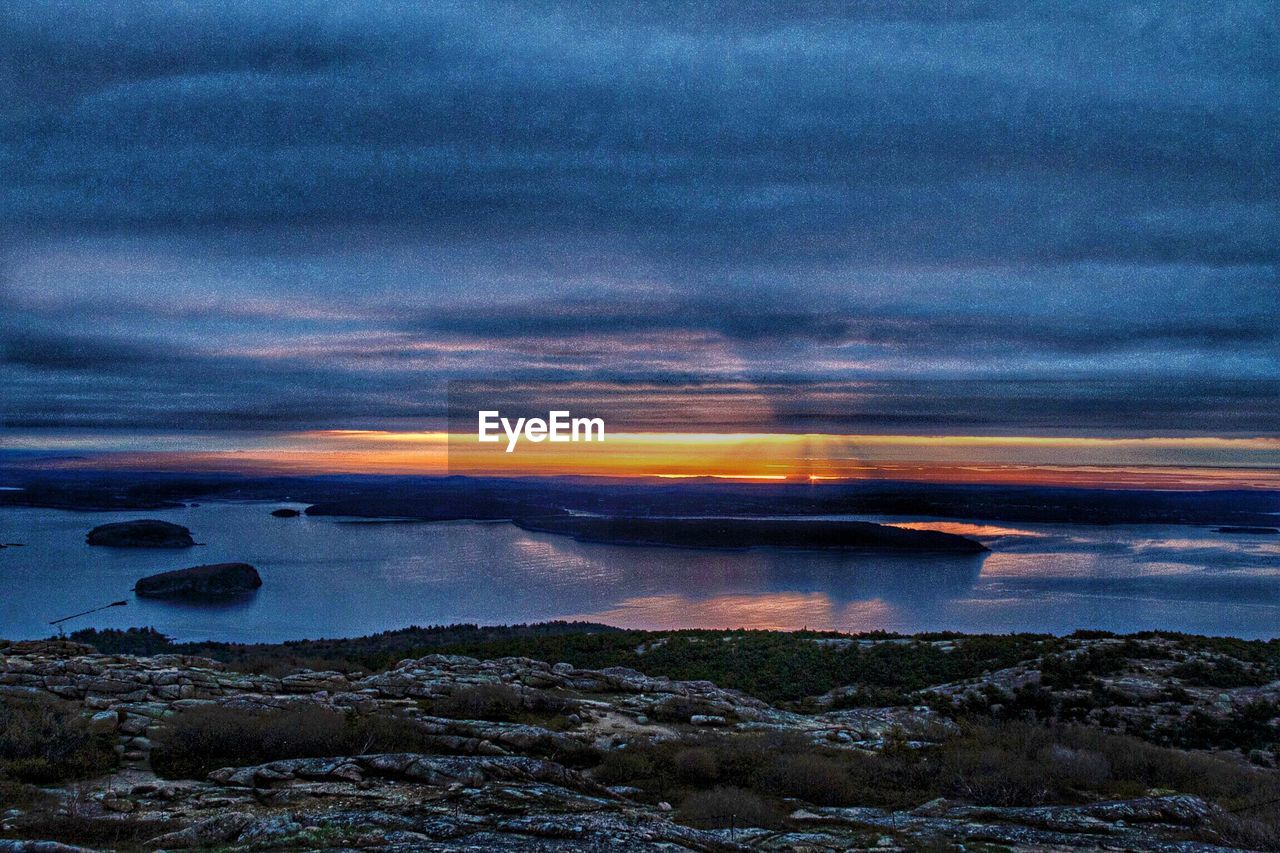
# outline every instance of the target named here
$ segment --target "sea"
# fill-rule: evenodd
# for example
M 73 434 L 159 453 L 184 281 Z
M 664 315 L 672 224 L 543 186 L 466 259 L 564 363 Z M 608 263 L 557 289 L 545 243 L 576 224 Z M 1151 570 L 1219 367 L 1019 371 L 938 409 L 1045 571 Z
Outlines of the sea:
M 0 637 L 16 639 L 54 636 L 53 620 L 120 600 L 128 603 L 67 621 L 66 629 L 152 627 L 178 640 L 274 641 L 363 635 L 406 627 L 458 623 L 505 624 L 554 620 L 586 620 L 642 629 L 737 628 L 899 632 L 950 631 L 977 633 L 1163 630 L 1251 638 L 1280 637 L 1280 535 L 1226 534 L 1199 526 L 996 523 L 911 517 L 855 516 L 861 520 L 947 531 L 978 538 L 991 552 L 977 556 L 771 549 L 724 551 L 580 543 L 564 536 L 526 532 L 506 522 L 431 522 L 320 517 L 276 518 L 270 510 L 305 505 L 255 502 L 209 502 L 161 511 L 96 512 L 0 507 L 0 621 Z M 263 577 L 261 590 L 233 601 L 206 603 L 138 599 L 130 592 L 138 577 L 167 570 L 226 561 L 251 563 Z M 85 534 L 96 525 L 146 517 L 187 525 L 199 545 L 183 549 L 121 549 L 86 545 Z

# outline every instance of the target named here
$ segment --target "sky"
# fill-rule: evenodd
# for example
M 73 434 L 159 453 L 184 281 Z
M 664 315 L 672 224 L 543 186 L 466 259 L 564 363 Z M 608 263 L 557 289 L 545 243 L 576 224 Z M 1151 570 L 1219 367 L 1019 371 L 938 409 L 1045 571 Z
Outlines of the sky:
M 347 431 L 441 431 L 450 381 L 539 389 L 565 382 L 597 391 L 594 414 L 647 412 L 635 428 L 856 435 L 1280 437 L 1280 22 L 1272 2 L 855 3 L 657 2 L 510 3 L 9 1 L 0 17 L 0 440 L 27 447 L 104 436 L 146 452 L 177 432 L 211 445 Z

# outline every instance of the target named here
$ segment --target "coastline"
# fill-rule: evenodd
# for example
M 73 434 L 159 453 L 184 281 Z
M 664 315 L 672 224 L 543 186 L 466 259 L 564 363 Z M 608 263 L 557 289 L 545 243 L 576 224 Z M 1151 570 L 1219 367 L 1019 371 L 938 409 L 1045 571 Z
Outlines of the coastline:
M 286 520 L 270 516 L 280 503 L 222 497 L 167 511 L 82 513 L 28 508 L 0 508 L 0 541 L 25 542 L 27 547 L 0 550 L 0 566 L 15 593 L 0 608 L 0 623 L 22 627 L 16 637 L 46 637 L 50 620 L 125 597 L 140 577 L 202 564 L 239 561 L 259 568 L 264 585 L 247 599 L 214 605 L 132 600 L 129 607 L 99 614 L 97 627 L 155 626 L 185 639 L 274 640 L 313 636 L 352 636 L 410 624 L 497 623 L 582 619 L 641 628 L 747 628 L 982 632 L 997 624 L 1004 630 L 1066 634 L 1081 627 L 1127 632 L 1160 628 L 1192 633 L 1271 637 L 1276 613 L 1276 537 L 1227 535 L 1184 525 L 1076 525 L 955 523 L 902 517 L 868 519 L 878 523 L 937 526 L 982 541 L 991 551 L 959 560 L 955 555 L 836 549 L 758 548 L 740 551 L 578 543 L 572 537 L 528 532 L 505 522 L 418 523 L 307 515 Z M 85 534 L 98 524 L 150 516 L 182 524 L 206 545 L 196 550 L 98 549 L 84 545 Z

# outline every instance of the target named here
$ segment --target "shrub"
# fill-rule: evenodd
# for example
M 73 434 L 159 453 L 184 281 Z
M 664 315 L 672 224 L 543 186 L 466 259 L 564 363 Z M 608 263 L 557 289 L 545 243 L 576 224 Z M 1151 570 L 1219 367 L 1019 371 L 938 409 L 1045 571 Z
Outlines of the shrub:
M 778 733 L 751 736 L 708 739 L 708 743 L 714 745 L 720 778 L 731 779 L 741 786 L 751 786 L 756 784 L 769 759 L 790 751 L 811 748 L 802 737 Z
M 1280 703 L 1258 699 L 1246 706 L 1235 710 L 1224 717 L 1214 717 L 1200 710 L 1194 710 L 1178 723 L 1155 726 L 1146 734 L 1156 742 L 1187 749 L 1240 749 L 1246 752 L 1254 748 L 1271 749 L 1280 744 L 1280 727 L 1272 722 L 1280 713 Z
M 909 808 L 940 796 L 986 805 L 1013 806 L 1088 802 L 1101 798 L 1132 798 L 1156 788 L 1197 795 L 1241 814 L 1222 825 L 1223 836 L 1244 847 L 1267 847 L 1259 842 L 1280 831 L 1280 775 L 1223 757 L 1184 752 L 1081 725 L 1049 725 L 1017 721 L 970 721 L 935 747 L 914 748 L 892 736 L 881 753 L 831 749 L 797 735 L 717 733 L 694 734 L 678 742 L 633 741 L 626 749 L 609 752 L 594 774 L 601 783 L 636 785 L 653 798 L 681 802 L 680 820 L 698 826 L 730 826 L 729 816 L 738 815 L 736 826 L 771 825 L 769 816 L 754 818 L 751 806 L 759 803 L 770 812 L 781 798 L 795 798 L 814 805 Z
M 520 692 L 511 686 L 498 684 L 483 684 L 462 687 L 430 704 L 430 710 L 434 715 L 460 719 L 470 719 L 501 722 L 515 720 L 524 712 L 524 704 Z
M 651 756 L 646 752 L 633 748 L 611 750 L 604 757 L 595 771 L 594 775 L 597 781 L 609 785 L 635 785 L 639 782 L 654 778 L 656 771 L 656 766 Z
M 951 796 L 986 805 L 1006 806 L 1043 804 L 1068 791 L 1054 783 L 1053 778 L 1036 758 L 1037 749 L 1014 739 L 992 741 L 979 737 L 969 736 L 956 739 L 942 746 L 938 755 L 938 779 L 944 791 Z
M 1062 744 L 1055 743 L 1040 753 L 1051 777 L 1060 777 L 1072 786 L 1087 789 L 1097 790 L 1111 778 L 1111 762 L 1100 751 L 1084 748 L 1075 748 Z
M 913 700 L 912 694 L 899 688 L 859 685 L 855 690 L 838 695 L 830 705 L 830 710 L 838 710 L 873 707 L 892 707 L 912 704 Z
M 1189 661 L 1176 665 L 1171 671 L 1172 675 L 1191 685 L 1224 688 L 1232 688 L 1250 686 L 1259 686 L 1269 683 L 1271 679 L 1270 674 L 1253 667 L 1249 667 L 1234 659 L 1228 658 L 1219 658 L 1208 661 L 1202 660 Z
M 22 782 L 46 784 L 87 778 L 109 772 L 116 764 L 112 736 L 92 733 L 87 719 L 73 706 L 53 697 L 34 695 L 30 697 L 6 697 L 0 704 L 0 774 Z
M 665 722 L 688 722 L 693 715 L 725 715 L 724 711 L 716 708 L 704 700 L 686 696 L 670 695 L 655 703 L 650 708 L 650 716 L 657 720 Z
M 25 809 L 43 805 L 50 799 L 50 795 L 34 785 L 21 782 L 10 778 L 6 778 L 4 774 L 0 774 L 0 801 L 6 808 L 13 807 Z
M 150 759 L 158 775 L 167 778 L 202 778 L 211 771 L 226 766 L 247 766 L 287 758 L 320 757 L 385 752 L 434 752 L 435 742 L 408 720 L 382 715 L 359 716 L 318 705 L 303 705 L 279 711 L 253 712 L 217 706 L 193 708 L 176 715 L 158 736 Z
M 762 787 L 781 796 L 797 798 L 819 806 L 845 805 L 855 800 L 855 794 L 851 776 L 846 764 L 830 756 L 810 752 L 806 753 L 781 755 L 771 762 L 762 779 Z
M 151 627 L 146 628 L 112 629 L 82 629 L 69 635 L 70 640 L 91 645 L 103 654 L 112 654 L 150 656 L 166 653 L 172 650 L 173 644 L 170 638 Z
M 693 747 L 679 750 L 672 759 L 677 780 L 697 786 L 706 786 L 719 780 L 719 767 L 715 753 L 707 747 Z
M 1076 654 L 1046 655 L 1041 662 L 1041 680 L 1044 685 L 1051 688 L 1067 689 L 1091 685 L 1097 677 L 1116 674 L 1122 671 L 1127 664 L 1125 649 L 1119 645 L 1094 646 Z
M 706 791 L 696 791 L 685 798 L 680 807 L 679 814 L 681 820 L 689 825 L 702 828 L 738 828 L 753 827 L 776 828 L 783 824 L 783 815 L 777 807 L 750 791 L 741 788 L 720 786 Z
M 1110 638 L 1115 638 L 1116 634 L 1110 631 L 1091 629 L 1079 629 L 1066 636 L 1070 639 L 1087 640 L 1092 640 Z
M 1280 850 L 1280 816 L 1273 806 L 1270 815 L 1254 816 L 1230 814 L 1216 814 L 1210 817 L 1210 826 L 1220 837 L 1205 839 L 1214 842 L 1220 841 L 1240 848 L 1252 850 Z
M 656 798 L 676 800 L 690 789 L 706 789 L 729 783 L 767 796 L 792 797 L 823 805 L 848 805 L 862 802 L 863 789 L 853 785 L 854 773 L 860 762 L 871 762 L 865 754 L 831 749 L 814 744 L 801 735 L 773 733 L 755 734 L 706 734 L 676 742 L 633 742 L 625 749 L 610 752 L 595 771 L 596 779 L 607 784 L 626 784 L 640 787 Z M 883 762 L 876 756 L 877 765 L 859 774 L 865 789 L 875 789 L 883 782 Z
M 132 817 L 94 817 L 77 814 L 54 814 L 44 810 L 27 812 L 15 820 L 13 834 L 28 839 L 57 839 L 64 844 L 83 845 L 101 849 L 142 849 L 142 843 L 152 838 L 181 828 L 182 822 L 175 820 L 152 819 Z
M 1163 748 L 1129 736 L 1112 734 L 1087 726 L 1042 726 L 1025 723 L 1005 723 L 997 725 L 967 725 L 961 735 L 938 747 L 933 757 L 942 769 L 939 780 L 942 795 L 968 797 L 980 803 L 1026 805 L 1049 801 L 1068 802 L 1080 799 L 1082 790 L 1108 796 L 1129 796 L 1153 787 L 1197 795 L 1231 808 L 1280 797 L 1280 776 L 1221 757 Z

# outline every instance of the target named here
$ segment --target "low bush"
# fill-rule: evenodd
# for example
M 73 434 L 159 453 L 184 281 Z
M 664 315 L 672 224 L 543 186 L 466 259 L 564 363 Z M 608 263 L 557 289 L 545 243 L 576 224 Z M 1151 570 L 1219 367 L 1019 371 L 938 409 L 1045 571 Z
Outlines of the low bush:
M 193 708 L 176 715 L 158 736 L 151 757 L 153 768 L 163 778 L 202 778 L 214 769 L 231 766 L 246 766 L 289 758 L 320 757 L 387 752 L 434 752 L 434 742 L 409 720 L 383 715 L 360 716 L 317 705 L 304 705 L 280 711 L 252 712 L 217 706 Z
M 37 806 L 43 805 L 50 799 L 50 795 L 35 785 L 21 782 L 11 778 L 6 778 L 4 774 L 0 774 L 0 803 L 7 807 L 21 808 L 25 809 Z
M 113 629 L 83 629 L 72 633 L 68 638 L 73 641 L 85 643 L 92 646 L 104 654 L 149 656 L 167 653 L 172 650 L 173 644 L 170 638 L 152 627 L 145 628 Z
M 933 755 L 939 793 L 986 805 L 1005 806 L 1038 805 L 1050 802 L 1072 802 L 1079 798 L 1076 791 L 1088 781 L 1077 775 L 1077 771 L 1091 772 L 1092 766 L 1069 747 L 1058 743 L 1052 730 L 1045 727 L 1022 724 L 1007 724 L 998 728 L 985 726 L 968 728 L 959 736 L 945 742 Z M 1107 780 L 1105 776 L 1091 780 L 1097 785 Z
M 679 781 L 696 786 L 706 786 L 714 783 L 720 779 L 720 768 L 714 751 L 706 747 L 691 747 L 678 751 L 672 758 L 675 775 Z
M 1235 659 L 1227 658 L 1219 658 L 1210 660 L 1194 660 L 1179 664 L 1170 671 L 1172 675 L 1193 686 L 1204 686 L 1222 688 L 1230 688 L 1265 685 L 1272 680 L 1272 674 L 1264 669 L 1245 665 Z
M 1258 699 L 1248 705 L 1234 710 L 1225 717 L 1216 717 L 1199 710 L 1193 711 L 1178 723 L 1157 725 L 1149 730 L 1137 733 L 1157 743 L 1187 749 L 1239 749 L 1246 753 L 1253 749 L 1280 749 L 1280 726 L 1274 722 L 1280 715 L 1280 703 Z
M 776 806 L 751 791 L 740 788 L 723 786 L 689 794 L 681 803 L 679 811 L 680 819 L 689 825 L 701 828 L 735 828 L 756 827 L 775 828 L 783 825 L 783 812 Z
M 1091 686 L 1099 676 L 1113 675 L 1122 671 L 1127 664 L 1126 649 L 1120 645 L 1093 646 L 1075 654 L 1060 654 L 1046 655 L 1041 662 L 1041 681 L 1046 687 L 1064 689 Z
M 762 776 L 760 783 L 762 788 L 784 797 L 792 797 L 820 806 L 846 805 L 856 800 L 854 780 L 849 767 L 835 756 L 812 752 L 796 754 L 784 754 L 771 761 Z
M 603 784 L 610 785 L 635 785 L 641 782 L 648 782 L 651 788 L 661 793 L 659 770 L 649 750 L 641 748 L 625 748 L 612 750 L 604 756 L 594 773 L 595 779 Z
M 493 722 L 521 722 L 534 723 L 555 729 L 564 727 L 563 718 L 577 710 L 579 706 L 575 700 L 547 691 L 526 688 L 522 689 L 503 684 L 479 684 L 460 687 L 447 695 L 425 704 L 425 709 L 433 715 L 457 719 L 483 720 Z
M 1263 812 L 1251 810 L 1252 814 L 1234 814 L 1229 812 L 1212 816 L 1210 820 L 1210 827 L 1218 836 L 1205 839 L 1211 841 L 1221 840 L 1241 849 L 1275 851 L 1280 850 L 1280 812 L 1275 805 L 1271 804 L 1268 811 Z
M 680 818 L 695 825 L 729 825 L 720 821 L 727 804 L 746 802 L 744 791 L 766 806 L 793 798 L 815 806 L 872 806 L 907 809 L 940 796 L 994 807 L 1083 803 L 1102 798 L 1130 798 L 1158 789 L 1198 795 L 1229 810 L 1240 810 L 1240 818 L 1225 823 L 1235 841 L 1247 847 L 1280 828 L 1280 799 L 1280 774 L 1247 766 L 1228 758 L 1164 748 L 1129 736 L 1110 734 L 1088 726 L 979 721 L 967 723 L 936 746 L 912 748 L 903 737 L 889 737 L 883 752 L 871 753 L 829 748 L 790 734 L 709 734 L 676 742 L 633 741 L 626 749 L 611 751 L 594 773 L 601 782 L 637 786 L 655 798 L 689 804 L 680 806 Z M 751 810 L 743 806 L 737 826 L 745 826 Z
M 895 688 L 860 685 L 854 689 L 837 695 L 830 706 L 830 710 L 840 710 L 873 707 L 888 707 L 915 704 L 915 700 L 910 692 Z
M 96 817 L 74 814 L 57 814 L 46 811 L 33 811 L 22 815 L 13 822 L 13 830 L 8 834 L 21 838 L 38 840 L 57 839 L 62 843 L 100 849 L 141 849 L 144 842 L 157 836 L 182 828 L 180 821 L 125 817 Z
M 78 707 L 49 696 L 35 695 L 29 697 L 5 697 L 0 703 L 0 776 L 26 783 L 48 784 L 92 777 L 108 772 L 115 766 L 114 739 L 109 735 L 95 734 Z
M 670 695 L 655 703 L 650 710 L 650 714 L 654 719 L 664 722 L 688 722 L 693 715 L 725 715 L 725 712 L 713 706 L 705 700 L 692 697 L 676 695 Z
M 492 684 L 468 686 L 458 689 L 446 696 L 431 703 L 430 710 L 435 715 L 453 718 L 492 721 L 513 721 L 525 710 L 520 695 L 516 689 L 507 685 Z

